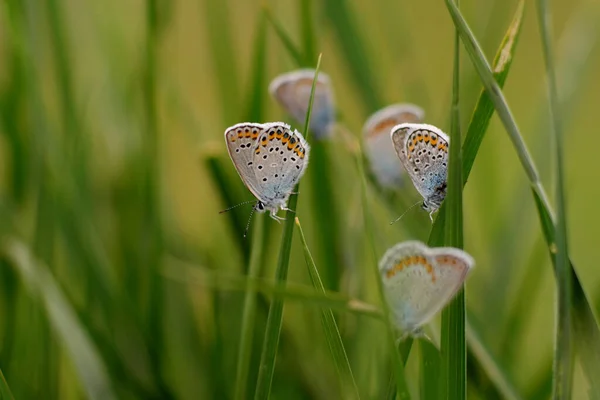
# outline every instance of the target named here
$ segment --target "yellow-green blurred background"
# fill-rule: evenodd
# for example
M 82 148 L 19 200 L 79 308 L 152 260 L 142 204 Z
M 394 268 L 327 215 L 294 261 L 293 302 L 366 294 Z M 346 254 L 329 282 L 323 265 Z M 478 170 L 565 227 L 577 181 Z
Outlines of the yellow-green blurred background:
M 243 276 L 256 235 L 242 236 L 250 205 L 219 216 L 218 211 L 251 198 L 229 161 L 222 135 L 227 127 L 255 116 L 258 122 L 284 120 L 301 130 L 268 95 L 267 85 L 276 75 L 298 68 L 270 22 L 261 16 L 263 5 L 299 48 L 303 48 L 303 4 L 311 10 L 315 51 L 307 56 L 313 63 L 322 51 L 322 71 L 330 75 L 342 130 L 360 139 L 363 122 L 376 109 L 395 102 L 412 102 L 424 108 L 427 122 L 449 130 L 454 30 L 444 1 L 374 1 L 112 0 L 3 0 L 0 4 L 0 235 L 0 367 L 16 399 L 135 398 L 232 398 L 244 295 L 217 278 Z M 478 263 L 467 285 L 468 318 L 487 349 L 523 398 L 548 398 L 554 333 L 554 278 L 526 176 L 499 119 L 493 117 L 464 194 L 465 248 Z M 313 145 L 322 162 L 310 162 L 300 190 L 298 213 L 310 248 L 329 288 L 377 305 L 375 278 L 363 212 L 373 220 L 377 257 L 399 240 L 426 240 L 431 225 L 426 213 L 416 208 L 392 227 L 388 223 L 420 198 L 408 181 L 393 208 L 373 185 L 368 186 L 368 204 L 361 201 L 361 175 L 340 130 L 330 142 Z M 600 103 L 600 3 L 591 0 L 551 1 L 558 80 L 562 103 L 570 255 L 592 306 L 600 313 L 600 271 L 595 253 L 600 242 L 597 108 Z M 297 299 L 286 303 L 272 398 L 337 398 L 336 374 L 320 324 L 319 307 Z M 554 194 L 548 106 L 539 30 L 534 4 L 527 1 L 521 33 L 505 88 L 506 97 L 537 165 L 548 193 Z M 390 366 L 381 322 L 338 311 L 336 316 L 362 398 L 379 398 L 386 393 Z M 517 8 L 517 1 L 462 1 L 461 10 L 491 61 Z M 460 104 L 464 131 L 482 87 L 468 57 L 462 53 Z M 252 397 L 270 295 L 259 295 L 247 397 Z M 282 226 L 262 215 L 267 233 L 261 276 L 272 281 Z M 498 398 L 483 368 L 470 357 L 469 393 L 472 398 Z M 310 286 L 300 241 L 293 243 L 288 281 Z M 585 379 L 576 367 L 574 398 L 587 398 Z M 410 386 L 416 390 L 417 369 L 411 357 L 407 368 Z M 323 232 L 323 217 L 332 218 L 330 230 Z M 315 175 L 329 176 L 325 190 Z M 430 329 L 436 341 L 438 322 Z

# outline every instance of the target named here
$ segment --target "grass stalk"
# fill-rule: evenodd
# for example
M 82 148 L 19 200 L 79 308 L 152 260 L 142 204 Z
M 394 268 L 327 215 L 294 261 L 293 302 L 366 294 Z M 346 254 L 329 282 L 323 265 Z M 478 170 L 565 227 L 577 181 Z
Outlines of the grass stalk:
M 103 360 L 94 343 L 90 338 L 85 328 L 78 319 L 74 310 L 47 267 L 36 259 L 30 250 L 25 244 L 14 238 L 6 237 L 0 245 L 0 251 L 10 262 L 32 297 L 39 300 L 54 331 L 69 355 L 80 378 L 84 390 L 89 399 L 111 399 L 116 398 Z
M 242 325 L 240 333 L 240 345 L 237 362 L 235 391 L 234 398 L 238 400 L 246 398 L 248 373 L 254 333 L 254 326 L 256 314 L 256 293 L 250 290 L 245 292 L 243 313 L 242 316 Z M 252 248 L 247 276 L 252 279 L 258 277 L 264 258 L 263 254 L 266 230 L 264 228 L 264 215 L 260 215 L 256 218 L 252 236 L 254 240 Z
M 340 379 L 342 398 L 355 399 L 359 399 L 360 397 L 352 371 L 334 315 L 331 309 L 323 309 L 321 315 L 322 323 L 327 341 L 332 354 L 337 372 Z M 326 294 L 325 288 L 321 279 L 313 258 L 308 247 L 299 219 L 296 217 L 296 224 L 304 250 L 305 259 L 308 271 L 313 285 L 317 291 Z
M 450 143 L 449 150 L 450 154 L 447 184 L 448 192 L 445 200 L 446 206 L 445 245 L 458 248 L 463 248 L 463 227 L 462 192 L 463 188 L 462 175 L 462 162 L 461 155 L 462 145 L 460 124 L 459 103 L 460 46 L 458 33 L 456 29 L 454 42 L 453 95 L 452 95 Z M 445 382 L 441 385 L 448 399 L 466 399 L 466 342 L 465 329 L 466 311 L 465 294 L 463 287 L 442 314 L 441 349 L 444 371 Z M 458 0 L 455 1 L 458 8 Z
M 276 34 L 286 49 L 288 53 L 294 61 L 298 66 L 303 66 L 307 63 L 299 48 L 295 45 L 293 41 L 286 32 L 285 30 L 272 14 L 267 4 L 263 4 L 263 11 L 265 15 L 267 20 L 272 26 Z
M 213 71 L 217 81 L 218 86 L 217 95 L 221 101 L 221 105 L 220 109 L 223 114 L 223 118 L 226 126 L 232 124 L 239 116 L 235 114 L 235 110 L 240 108 L 239 100 L 240 96 L 239 89 L 241 80 L 238 74 L 238 69 L 233 67 L 236 65 L 237 55 L 235 48 L 235 43 L 232 37 L 230 29 L 223 29 L 223 27 L 230 27 L 235 26 L 230 17 L 231 2 L 228 0 L 209 0 L 205 1 L 199 1 L 205 6 L 203 14 L 204 18 L 203 24 L 210 39 L 208 42 L 211 52 L 211 59 L 213 63 Z
M 262 121 L 264 113 L 264 101 L 266 82 L 266 35 L 267 19 L 264 9 L 259 18 L 255 43 L 253 68 L 251 84 L 248 94 L 248 102 L 249 106 L 246 119 L 250 121 Z M 242 317 L 242 325 L 240 335 L 238 358 L 236 372 L 236 381 L 234 398 L 240 400 L 247 397 L 247 384 L 257 309 L 257 301 L 256 294 L 252 291 L 245 291 L 244 306 Z M 258 215 L 256 220 L 253 232 L 253 243 L 247 273 L 248 278 L 257 278 L 265 259 L 264 255 L 268 232 L 264 219 L 264 215 Z
M 361 32 L 356 27 L 350 7 L 351 3 L 345 0 L 324 0 L 323 5 L 327 17 L 331 23 L 331 27 L 334 31 L 337 38 L 336 43 L 341 47 L 341 51 L 344 57 L 352 75 L 352 81 L 356 84 L 368 112 L 371 113 L 382 107 L 382 103 L 381 96 L 373 77 L 371 65 L 369 63 L 370 58 L 367 54 Z
M 493 78 L 492 72 L 478 43 L 460 12 L 451 1 L 447 0 L 446 3 L 455 24 L 459 29 L 462 41 L 475 67 L 486 90 L 490 96 L 501 120 L 507 131 L 529 180 L 543 231 L 556 274 L 556 237 L 555 218 L 544 189 L 538 177 L 537 171 L 502 92 Z M 579 343 L 580 355 L 584 373 L 588 378 L 590 386 L 590 392 L 596 396 L 600 396 L 600 384 L 596 378 L 597 371 L 600 371 L 600 335 L 597 322 L 592 309 L 571 262 L 569 260 L 573 294 L 572 307 L 574 340 Z
M 144 110 L 146 138 L 145 142 L 144 191 L 144 199 L 143 212 L 144 218 L 149 251 L 142 255 L 142 262 L 149 267 L 149 289 L 147 330 L 152 333 L 152 342 L 148 348 L 150 353 L 152 372 L 157 385 L 165 397 L 169 398 L 173 396 L 164 379 L 162 372 L 164 345 L 163 313 L 164 305 L 164 290 L 160 274 L 163 248 L 160 195 L 160 147 L 159 142 L 157 96 L 157 58 L 159 22 L 158 7 L 158 0 L 146 0 L 146 37 L 144 81 L 143 86 Z
M 314 0 L 299 0 L 300 12 L 299 11 L 300 19 L 300 23 L 304 47 L 304 58 L 308 65 L 315 65 L 317 54 L 316 47 L 315 26 L 313 20 L 313 8 Z
M 270 392 L 281 330 L 283 315 L 283 301 L 279 299 L 274 299 L 270 306 L 266 324 L 266 328 L 257 380 L 255 399 L 268 399 Z M 298 198 L 299 182 L 293 190 L 294 193 L 290 196 L 288 207 L 291 210 L 286 212 L 286 217 L 284 224 L 278 261 L 276 269 L 275 278 L 276 282 L 286 282 L 287 278 L 293 233 L 294 220 Z M 319 55 L 315 70 L 315 76 L 314 78 L 303 132 L 308 138 L 308 130 L 314 97 L 315 87 L 321 62 L 321 55 Z
M 552 135 L 555 153 L 556 189 L 555 197 L 557 209 L 556 228 L 556 258 L 555 265 L 558 303 L 556 320 L 557 324 L 554 361 L 553 399 L 570 399 L 572 391 L 573 369 L 572 319 L 571 314 L 572 292 L 571 274 L 569 270 L 567 235 L 566 210 L 564 188 L 563 155 L 563 132 L 554 65 L 554 60 L 551 39 L 551 14 L 546 0 L 538 0 L 537 4 L 539 23 L 545 66 L 546 67 L 548 91 L 552 124 Z
M 163 271 L 163 275 L 167 278 L 177 282 L 192 284 L 199 287 L 228 291 L 242 292 L 249 291 L 260 293 L 264 295 L 280 299 L 303 301 L 307 304 L 312 304 L 326 308 L 330 308 L 383 321 L 383 312 L 376 306 L 354 298 L 349 298 L 337 292 L 329 291 L 317 291 L 312 287 L 302 284 L 277 282 L 263 278 L 252 278 L 245 276 L 220 274 L 210 270 L 202 271 L 201 267 L 194 265 L 179 266 L 171 265 Z

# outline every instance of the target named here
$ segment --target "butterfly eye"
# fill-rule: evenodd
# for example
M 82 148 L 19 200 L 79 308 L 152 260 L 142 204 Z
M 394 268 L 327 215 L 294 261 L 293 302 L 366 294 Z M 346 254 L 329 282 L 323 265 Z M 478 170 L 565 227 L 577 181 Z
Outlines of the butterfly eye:
M 429 211 L 430 210 L 430 206 L 429 205 L 425 200 L 422 205 L 422 209 L 426 211 Z

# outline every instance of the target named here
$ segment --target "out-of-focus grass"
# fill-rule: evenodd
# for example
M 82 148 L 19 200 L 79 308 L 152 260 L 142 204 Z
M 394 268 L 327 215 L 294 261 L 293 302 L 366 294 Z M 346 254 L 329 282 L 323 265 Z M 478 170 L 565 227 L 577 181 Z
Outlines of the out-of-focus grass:
M 330 291 L 318 293 L 312 290 L 299 240 L 291 241 L 288 286 L 273 283 L 281 226 L 265 218 L 264 231 L 242 238 L 250 207 L 241 206 L 222 216 L 217 211 L 252 198 L 237 176 L 222 141 L 224 128 L 243 120 L 282 120 L 283 112 L 266 96 L 269 79 L 302 65 L 313 65 L 319 51 L 324 53 L 323 69 L 331 76 L 342 123 L 354 142 L 368 114 L 387 104 L 406 100 L 424 107 L 428 123 L 449 127 L 454 27 L 442 1 L 394 2 L 309 1 L 253 3 L 235 0 L 100 2 L 10 0 L 0 4 L 0 231 L 3 243 L 18 243 L 45 272 L 35 276 L 54 283 L 37 287 L 14 267 L 14 250 L 0 255 L 0 369 L 15 398 L 86 398 L 97 381 L 105 382 L 116 398 L 232 398 L 242 332 L 253 331 L 246 341 L 248 383 L 238 398 L 250 398 L 254 394 L 268 309 L 272 300 L 285 303 L 270 398 L 336 398 L 337 368 L 320 321 L 325 310 L 332 309 L 360 398 L 382 398 L 387 394 L 391 370 L 403 365 L 406 388 L 413 398 L 434 398 L 421 375 L 435 375 L 436 363 L 419 366 L 420 360 L 435 360 L 436 348 L 414 346 L 404 364 L 393 359 L 372 261 L 401 239 L 424 239 L 431 227 L 426 214 L 416 207 L 394 226 L 388 224 L 419 198 L 409 182 L 388 201 L 373 185 L 362 188 L 364 173 L 356 168 L 357 155 L 339 135 L 322 146 L 326 157 L 309 165 L 302 191 L 303 200 L 297 210 L 316 266 Z M 476 114 L 481 124 L 471 122 L 463 135 L 464 227 L 465 246 L 478 263 L 468 283 L 467 386 L 468 398 L 547 396 L 552 381 L 553 305 L 551 257 L 543 256 L 542 237 L 552 244 L 555 239 L 551 213 L 538 201 L 543 232 L 519 162 L 499 120 L 491 116 L 492 104 L 470 62 L 462 62 L 460 107 L 462 127 Z M 557 59 L 556 71 L 562 112 L 570 262 L 577 263 L 572 306 L 577 355 L 572 398 L 594 397 L 597 384 L 585 378 L 598 376 L 598 331 L 591 328 L 600 303 L 600 277 L 593 252 L 600 233 L 594 156 L 589 153 L 600 89 L 597 48 L 600 7 L 596 2 L 556 0 L 550 3 L 557 43 L 570 43 Z M 511 55 L 494 74 L 532 152 L 543 186 L 551 188 L 551 155 L 542 48 L 533 7 L 511 29 L 520 33 L 518 47 L 509 34 L 495 63 Z M 461 2 L 461 10 L 486 54 L 497 50 L 519 1 Z M 309 184 L 327 165 L 331 204 L 316 209 L 322 184 Z M 254 323 L 242 330 L 246 298 L 256 295 Z M 296 48 L 296 56 L 264 19 L 263 9 Z M 251 251 L 264 238 L 260 264 L 248 274 Z M 431 232 L 443 238 L 444 209 Z M 59 302 L 44 302 L 44 290 L 61 292 Z M 338 222 L 322 231 L 334 206 Z M 431 329 L 433 344 L 440 343 L 437 329 Z M 337 254 L 328 251 L 337 242 Z

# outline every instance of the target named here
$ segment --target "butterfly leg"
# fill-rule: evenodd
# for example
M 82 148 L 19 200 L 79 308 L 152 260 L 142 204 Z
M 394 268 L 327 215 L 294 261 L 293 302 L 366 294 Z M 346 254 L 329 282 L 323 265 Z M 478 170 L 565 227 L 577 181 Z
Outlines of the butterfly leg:
M 275 220 L 279 223 L 280 223 L 285 220 L 285 218 L 279 217 L 276 213 L 270 212 L 270 217 Z
M 295 214 L 295 211 L 291 209 L 284 207 L 280 209 L 282 209 L 282 210 L 290 212 Z

